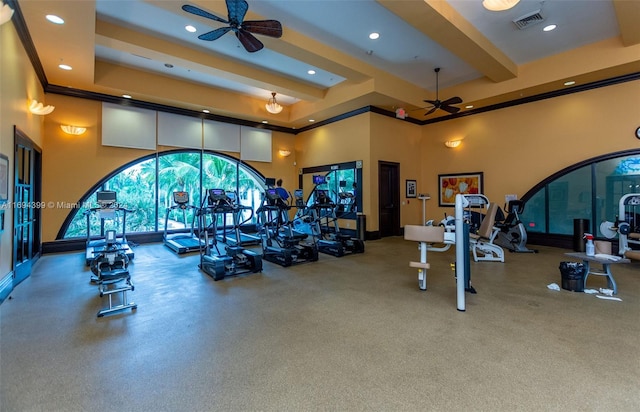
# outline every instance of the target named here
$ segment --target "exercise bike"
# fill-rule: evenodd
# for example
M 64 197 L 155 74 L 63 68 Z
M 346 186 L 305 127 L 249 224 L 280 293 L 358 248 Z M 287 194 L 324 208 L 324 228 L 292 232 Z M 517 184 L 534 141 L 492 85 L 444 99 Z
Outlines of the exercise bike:
M 524 226 L 520 220 L 519 215 L 524 212 L 524 202 L 521 200 L 510 200 L 505 207 L 507 214 L 506 218 L 498 220 L 495 225 L 500 229 L 494 241 L 494 243 L 503 247 L 512 252 L 523 253 L 536 253 L 539 251 L 526 248 L 527 238 L 527 233 Z

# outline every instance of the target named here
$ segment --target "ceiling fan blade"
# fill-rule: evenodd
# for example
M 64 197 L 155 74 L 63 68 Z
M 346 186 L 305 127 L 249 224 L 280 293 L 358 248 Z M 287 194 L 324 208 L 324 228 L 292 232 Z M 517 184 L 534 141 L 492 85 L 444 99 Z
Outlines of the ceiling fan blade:
M 447 105 L 458 104 L 463 102 L 461 98 L 456 96 L 448 99 L 442 102 L 442 105 Z
M 194 6 L 190 5 L 183 5 L 182 8 L 185 11 L 196 15 L 214 20 L 219 22 L 228 24 L 229 22 L 215 15 Z
M 443 105 L 439 108 L 449 113 L 454 114 L 461 110 L 460 109 L 460 108 L 452 106 Z
M 422 100 L 425 102 L 431 104 L 435 106 L 439 105 L 441 103 L 437 100 Z
M 425 113 L 425 117 L 426 116 L 434 112 L 437 108 L 435 106 L 433 107 L 428 111 Z
M 278 38 L 282 36 L 282 27 L 280 22 L 275 20 L 261 20 L 259 21 L 246 21 L 242 23 L 241 28 L 249 32 L 256 34 L 264 35 L 272 37 Z
M 242 23 L 246 14 L 248 10 L 248 3 L 244 0 L 226 0 L 226 6 L 227 4 L 229 22 L 233 24 L 234 23 L 240 26 Z
M 231 27 L 222 27 L 224 28 L 219 28 L 209 32 L 203 34 L 197 37 L 199 38 L 199 39 L 207 41 L 211 41 L 215 40 L 219 38 L 226 33 L 231 30 Z
M 238 38 L 246 50 L 251 53 L 261 50 L 264 47 L 262 43 L 250 33 L 247 30 L 239 29 L 236 33 L 237 38 Z

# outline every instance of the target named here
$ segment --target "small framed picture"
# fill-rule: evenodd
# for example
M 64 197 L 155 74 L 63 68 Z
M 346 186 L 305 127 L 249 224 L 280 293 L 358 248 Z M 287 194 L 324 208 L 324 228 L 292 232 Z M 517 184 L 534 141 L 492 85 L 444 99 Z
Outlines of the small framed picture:
M 416 198 L 417 196 L 417 184 L 416 180 L 406 180 L 406 197 L 409 198 Z

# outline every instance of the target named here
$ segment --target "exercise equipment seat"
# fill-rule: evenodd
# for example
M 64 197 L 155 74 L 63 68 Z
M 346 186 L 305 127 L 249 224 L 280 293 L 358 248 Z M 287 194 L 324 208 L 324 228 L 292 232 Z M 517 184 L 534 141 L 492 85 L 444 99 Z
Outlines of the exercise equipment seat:
M 502 247 L 493 242 L 501 229 L 496 226 L 496 214 L 499 208 L 496 203 L 490 203 L 486 214 L 482 221 L 477 233 L 470 233 L 470 245 L 474 257 L 474 261 L 495 261 L 504 262 L 504 251 Z

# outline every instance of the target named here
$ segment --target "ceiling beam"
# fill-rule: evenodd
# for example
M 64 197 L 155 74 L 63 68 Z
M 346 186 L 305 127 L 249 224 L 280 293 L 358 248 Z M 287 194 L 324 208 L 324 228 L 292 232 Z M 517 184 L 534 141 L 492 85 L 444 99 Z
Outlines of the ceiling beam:
M 325 93 L 324 89 L 247 65 L 211 51 L 206 52 L 187 47 L 184 45 L 171 42 L 104 21 L 98 20 L 96 24 L 96 44 L 124 52 L 138 55 L 165 63 L 169 63 L 195 71 L 223 77 L 243 84 L 268 90 L 277 90 L 281 93 L 304 100 L 315 100 L 322 99 Z
M 388 0 L 377 0 L 377 2 L 438 43 L 466 62 L 488 78 L 495 82 L 500 82 L 518 77 L 518 66 L 511 60 L 453 8 L 447 2 L 440 0 L 408 0 L 404 1 Z
M 622 0 L 613 0 L 613 3 L 617 20 L 621 35 L 622 41 L 624 46 L 632 46 L 640 43 L 640 1 Z

